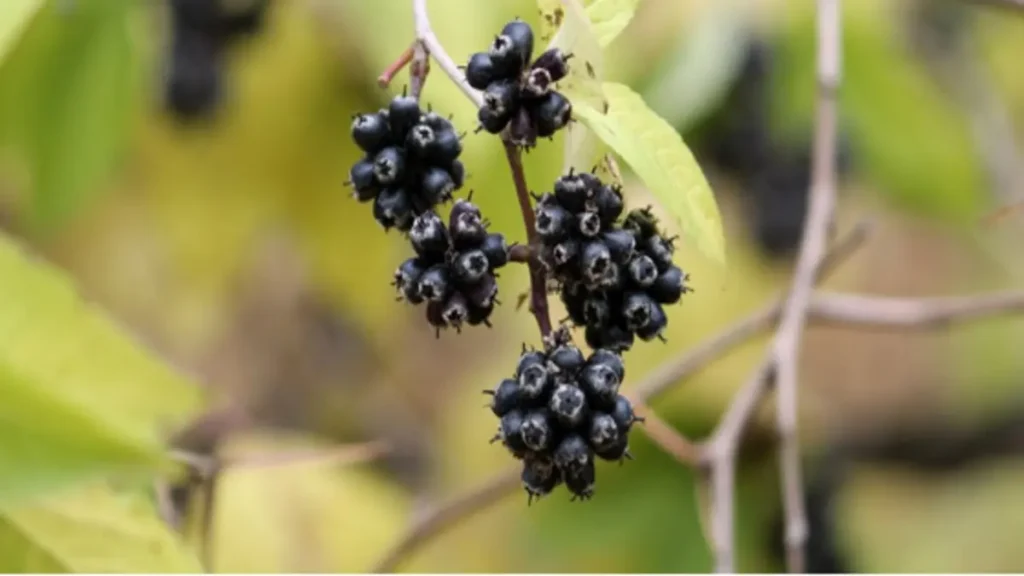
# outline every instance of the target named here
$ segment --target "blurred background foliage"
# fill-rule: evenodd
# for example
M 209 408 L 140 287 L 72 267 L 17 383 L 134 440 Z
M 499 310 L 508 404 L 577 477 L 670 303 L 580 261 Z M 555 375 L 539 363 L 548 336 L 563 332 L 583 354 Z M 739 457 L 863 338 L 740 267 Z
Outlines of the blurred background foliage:
M 366 571 L 422 507 L 480 483 L 510 463 L 504 451 L 487 443 L 494 425 L 479 393 L 509 372 L 522 342 L 537 343 L 532 319 L 513 305 L 529 279 L 517 266 L 501 274 L 503 300 L 490 329 L 435 338 L 417 310 L 397 303 L 387 281 L 409 249 L 397 234 L 385 234 L 342 185 L 358 152 L 347 136 L 352 113 L 380 108 L 407 78 L 382 91 L 374 79 L 412 39 L 411 10 L 405 0 L 273 0 L 259 32 L 227 47 L 220 62 L 221 98 L 210 117 L 186 121 L 169 112 L 164 99 L 170 41 L 166 7 L 156 0 L 51 0 L 21 32 L 0 66 L 0 219 L 5 230 L 74 275 L 83 293 L 208 387 L 216 403 L 245 424 L 195 440 L 190 449 L 222 439 L 221 450 L 272 450 L 385 437 L 397 449 L 380 463 L 340 469 L 309 465 L 229 471 L 218 491 L 215 568 L 220 571 Z M 803 353 L 803 396 L 814 568 L 875 571 L 1024 571 L 1024 552 L 1015 542 L 1024 518 L 1021 490 L 1023 324 L 1010 317 L 930 336 L 814 328 Z M 1018 142 L 1024 135 L 1024 18 L 946 0 L 844 1 L 843 165 L 840 228 L 870 214 L 879 222 L 870 244 L 827 284 L 834 288 L 904 296 L 944 295 L 1022 286 L 1020 245 L 1024 214 L 979 227 L 980 215 L 1024 196 Z M 727 228 L 728 271 L 716 270 L 683 245 L 677 260 L 690 271 L 697 292 L 672 311 L 667 344 L 638 345 L 627 357 L 628 384 L 760 304 L 786 283 L 805 205 L 814 92 L 813 2 L 643 0 L 631 24 L 606 52 L 607 79 L 630 84 L 685 136 L 711 179 Z M 519 493 L 444 533 L 403 568 L 422 571 L 708 571 L 712 566 L 700 528 L 693 476 L 638 435 L 633 463 L 600 467 L 596 499 L 579 505 L 558 494 L 528 508 Z M 739 488 L 740 569 L 779 569 L 778 495 L 769 409 L 765 410 L 744 452 Z M 755 340 L 654 403 L 662 417 L 696 438 L 707 434 L 764 346 Z M 536 23 L 536 5 L 528 0 L 431 0 L 433 28 L 456 61 L 463 61 L 514 15 Z M 470 133 L 464 142 L 469 188 L 496 228 L 518 242 L 526 238 L 498 139 Z M 445 77 L 432 75 L 422 98 L 467 131 L 475 124 L 472 106 Z M 525 158 L 530 188 L 544 191 L 562 167 L 561 144 L 543 143 Z M 645 191 L 626 174 L 631 205 L 646 205 Z M 13 539 L 0 524 L 0 551 Z

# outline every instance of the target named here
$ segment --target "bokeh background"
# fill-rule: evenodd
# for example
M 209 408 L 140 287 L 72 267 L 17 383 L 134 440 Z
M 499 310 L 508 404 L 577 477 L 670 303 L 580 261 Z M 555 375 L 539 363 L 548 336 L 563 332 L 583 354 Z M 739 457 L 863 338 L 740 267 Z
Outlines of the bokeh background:
M 0 66 L 0 220 L 5 229 L 72 274 L 85 295 L 210 389 L 215 413 L 182 441 L 191 449 L 278 451 L 301 445 L 386 439 L 396 450 L 379 462 L 355 466 L 306 465 L 227 471 L 217 493 L 215 568 L 220 571 L 365 571 L 399 535 L 418 510 L 486 481 L 511 462 L 502 448 L 486 443 L 496 425 L 479 392 L 510 372 L 522 342 L 537 343 L 532 317 L 512 305 L 529 282 L 524 271 L 512 266 L 500 278 L 503 300 L 490 329 L 435 337 L 417 309 L 395 302 L 389 276 L 410 250 L 398 234 L 385 234 L 342 184 L 358 152 L 347 136 L 352 114 L 381 107 L 408 79 L 403 73 L 388 91 L 376 87 L 376 75 L 410 44 L 413 24 L 408 0 L 272 0 L 260 30 L 218 52 L 219 99 L 209 114 L 186 118 L 166 104 L 166 79 L 173 52 L 166 6 L 158 0 L 54 0 L 35 18 Z M 812 328 L 802 358 L 802 432 L 807 449 L 812 569 L 862 571 L 1024 571 L 1024 355 L 1024 323 L 1006 317 L 927 335 Z M 979 224 L 988 211 L 1024 199 L 1024 17 L 952 0 L 860 0 L 844 2 L 840 229 L 870 215 L 878 222 L 870 242 L 827 284 L 831 288 L 901 296 L 950 295 L 1024 286 L 1024 211 Z M 721 270 L 683 244 L 677 261 L 690 272 L 696 292 L 671 311 L 667 344 L 641 344 L 627 354 L 628 388 L 657 366 L 760 304 L 786 284 L 805 206 L 814 93 L 813 3 L 775 0 L 643 0 L 631 24 L 607 51 L 607 79 L 629 83 L 682 134 L 704 166 L 724 216 L 729 263 Z M 692 474 L 635 433 L 632 463 L 600 466 L 596 498 L 571 504 L 563 491 L 528 508 L 518 492 L 446 532 L 402 565 L 408 571 L 708 571 L 712 565 L 700 527 Z M 770 410 L 766 408 L 745 445 L 737 490 L 740 569 L 779 570 L 779 502 Z M 760 339 L 729 355 L 653 403 L 658 414 L 694 438 L 706 436 L 763 350 Z M 430 12 L 437 34 L 457 62 L 482 49 L 512 16 L 537 21 L 536 4 L 527 0 L 431 0 Z M 500 142 L 483 132 L 464 141 L 469 188 L 497 230 L 520 242 L 525 236 Z M 473 108 L 441 74 L 433 74 L 422 97 L 466 131 L 475 125 Z M 530 188 L 544 191 L 562 167 L 560 141 L 543 143 L 525 159 Z M 626 173 L 630 204 L 646 205 L 645 191 Z

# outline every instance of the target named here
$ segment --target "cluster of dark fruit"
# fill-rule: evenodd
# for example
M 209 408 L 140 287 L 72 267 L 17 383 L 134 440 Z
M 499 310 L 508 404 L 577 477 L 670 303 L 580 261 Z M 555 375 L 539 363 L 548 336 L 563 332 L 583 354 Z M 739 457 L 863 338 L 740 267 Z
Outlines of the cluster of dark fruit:
M 403 232 L 409 230 L 415 217 L 433 210 L 438 204 L 451 200 L 453 192 L 463 185 L 465 170 L 458 158 L 462 150 L 461 141 L 450 120 L 430 111 L 424 113 L 415 97 L 403 95 L 394 97 L 387 108 L 374 113 L 356 115 L 351 128 L 352 137 L 365 154 L 364 158 L 354 164 L 350 171 L 350 183 L 354 188 L 354 196 L 361 202 L 373 201 L 374 218 L 386 229 L 395 228 Z
M 553 85 L 567 75 L 569 55 L 556 48 L 547 50 L 531 63 L 534 40 L 532 28 L 523 21 L 515 20 L 506 24 L 487 51 L 473 54 L 465 67 L 466 82 L 472 87 L 483 92 L 484 105 L 477 112 L 481 128 L 495 135 L 509 127 L 509 140 L 518 146 L 533 147 L 538 137 L 550 137 L 570 121 L 572 110 L 571 104 L 565 96 L 553 89 Z
M 668 322 L 663 305 L 677 303 L 689 289 L 685 284 L 689 277 L 673 263 L 674 244 L 659 232 L 656 219 L 649 209 L 633 210 L 618 224 L 623 208 L 622 195 L 616 187 L 604 184 L 593 173 L 571 173 L 556 180 L 553 192 L 539 196 L 535 209 L 535 227 L 543 245 L 541 257 L 573 323 L 585 327 L 585 337 L 589 346 L 620 351 L 629 350 L 637 336 L 646 341 L 660 336 Z
M 451 327 L 460 332 L 463 325 L 489 325 L 489 318 L 497 301 L 498 287 L 494 271 L 508 263 L 508 247 L 501 233 L 487 233 L 487 223 L 482 218 L 479 209 L 469 201 L 460 199 L 455 202 L 450 213 L 448 227 L 432 210 L 415 217 L 408 235 L 417 255 L 402 263 L 396 271 L 393 283 L 402 299 L 415 304 L 426 303 L 426 318 L 439 334 L 441 329 Z
M 523 350 L 513 378 L 503 379 L 495 389 L 486 392 L 492 396 L 491 409 L 501 420 L 494 441 L 500 441 L 523 465 L 521 478 L 530 501 L 548 494 L 563 481 L 575 499 L 588 499 L 593 495 L 596 478 L 595 457 L 610 461 L 620 461 L 631 456 L 628 451 L 628 434 L 633 424 L 641 419 L 635 416 L 629 400 L 618 393 L 625 374 L 622 358 L 613 351 L 598 349 L 588 358 L 572 343 L 567 328 L 555 331 L 546 341 L 544 351 Z
M 167 106 L 177 117 L 187 120 L 205 116 L 215 109 L 222 91 L 224 48 L 239 38 L 252 35 L 262 28 L 269 0 L 230 1 L 226 0 L 169 0 L 172 29 L 171 50 L 165 97 Z

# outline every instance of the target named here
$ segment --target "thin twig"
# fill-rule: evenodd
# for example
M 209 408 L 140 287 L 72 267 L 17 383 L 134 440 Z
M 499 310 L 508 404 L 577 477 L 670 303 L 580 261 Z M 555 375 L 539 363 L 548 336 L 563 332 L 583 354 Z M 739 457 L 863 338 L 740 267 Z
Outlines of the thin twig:
M 377 78 L 378 85 L 382 88 L 387 88 L 397 74 L 412 62 L 415 48 L 418 42 L 415 42 L 404 50 L 395 61 L 390 64 Z
M 785 300 L 781 294 L 774 301 L 744 318 L 737 321 L 693 347 L 685 354 L 664 364 L 632 390 L 633 397 L 642 402 L 646 402 L 686 378 L 693 376 L 709 364 L 750 339 L 770 329 L 777 322 Z M 819 273 L 822 280 L 828 277 L 851 255 L 859 248 L 868 237 L 874 225 L 873 221 L 863 220 L 835 244 L 822 263 Z
M 535 224 L 534 213 L 522 165 L 521 150 L 507 140 L 503 140 L 505 152 L 512 174 L 520 209 L 526 230 L 529 246 L 535 246 L 539 244 Z M 548 308 L 545 270 L 538 258 L 535 256 L 528 261 L 530 277 L 530 311 L 534 315 L 542 337 L 546 337 L 550 334 L 552 327 Z
M 698 446 L 659 417 L 655 412 L 642 402 L 636 401 L 633 406 L 636 414 L 644 419 L 640 430 L 667 453 L 684 465 L 695 466 L 700 462 L 700 450 Z
M 444 72 L 466 95 L 478 108 L 483 106 L 483 98 L 480 92 L 470 87 L 458 67 L 444 49 L 434 33 L 430 23 L 426 0 L 412 0 L 412 4 L 416 38 L 426 49 L 429 54 Z
M 780 445 L 780 461 L 785 519 L 785 542 L 787 567 L 792 574 L 805 572 L 805 547 L 808 532 L 804 499 L 798 428 L 798 369 L 799 355 L 808 307 L 816 279 L 816 271 L 825 254 L 829 231 L 836 203 L 837 171 L 836 167 L 838 126 L 836 93 L 840 82 L 840 0 L 817 0 L 817 81 L 818 85 L 812 155 L 808 213 L 793 281 L 774 341 L 774 376 L 777 387 L 777 423 Z
M 510 468 L 479 487 L 433 509 L 422 515 L 406 532 L 373 569 L 374 573 L 393 573 L 401 563 L 427 541 L 460 521 L 493 504 L 520 487 L 519 468 Z
M 1024 292 L 1018 291 L 1001 292 L 958 297 L 910 298 L 883 297 L 858 294 L 821 293 L 814 295 L 810 305 L 810 313 L 813 319 L 821 322 L 853 327 L 916 330 L 933 330 L 947 327 L 956 322 L 971 321 L 1003 314 L 1024 312 Z

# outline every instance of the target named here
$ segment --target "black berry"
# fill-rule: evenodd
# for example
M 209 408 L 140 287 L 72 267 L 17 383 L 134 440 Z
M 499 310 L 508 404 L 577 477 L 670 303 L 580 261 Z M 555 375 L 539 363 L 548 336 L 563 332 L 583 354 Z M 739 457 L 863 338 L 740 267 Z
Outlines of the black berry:
M 476 90 L 484 90 L 496 77 L 493 63 L 489 54 L 480 52 L 472 55 L 465 69 L 465 75 L 467 83 Z

